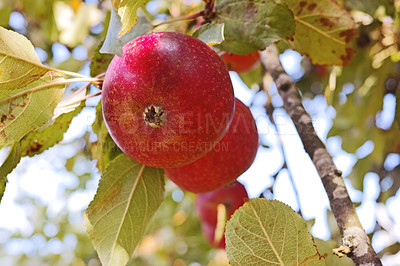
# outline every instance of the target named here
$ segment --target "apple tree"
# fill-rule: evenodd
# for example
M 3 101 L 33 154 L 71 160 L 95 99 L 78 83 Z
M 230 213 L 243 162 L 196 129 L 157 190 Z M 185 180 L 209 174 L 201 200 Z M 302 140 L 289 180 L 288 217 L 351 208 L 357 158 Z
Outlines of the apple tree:
M 51 169 L 45 175 L 61 174 L 75 181 L 61 187 L 54 197 L 59 204 L 44 203 L 26 193 L 14 193 L 24 207 L 31 230 L 6 234 L 0 238 L 0 264 L 103 265 L 381 265 L 400 253 L 399 217 L 394 215 L 399 193 L 400 159 L 399 19 L 400 5 L 399 1 L 259 0 L 183 0 L 121 1 L 5 0 L 0 3 L 0 187 L 0 213 L 20 175 L 29 175 L 30 179 L 17 182 L 37 184 L 46 179 L 34 172 L 44 164 Z M 300 163 L 312 165 L 316 179 L 329 201 L 329 208 L 326 212 L 330 239 L 321 240 L 311 234 L 315 220 L 303 214 L 302 197 L 298 191 L 309 186 L 301 169 L 293 170 L 293 157 L 284 146 L 285 137 L 276 115 L 281 113 L 291 122 L 302 145 L 291 154 L 307 154 Z M 273 166 L 267 161 L 260 163 L 271 183 L 250 198 L 243 185 L 236 181 L 253 163 L 258 149 L 283 159 Z M 282 173 L 287 173 L 294 189 L 290 189 L 299 206 L 296 210 L 276 199 L 274 188 Z M 359 216 L 360 205 L 366 205 L 371 185 L 377 192 L 370 205 L 374 224 L 367 233 Z M 246 93 L 253 95 L 248 107 L 234 97 L 231 76 L 239 80 Z M 288 51 L 302 58 L 296 75 L 282 64 L 282 58 Z M 327 134 L 320 134 L 315 117 L 323 113 L 334 113 L 327 120 L 330 128 Z M 90 200 L 74 211 L 71 203 L 79 193 L 89 195 Z M 263 111 L 258 118 L 251 114 L 249 106 Z M 351 161 L 346 164 L 339 162 L 344 153 Z M 81 133 L 73 135 L 74 127 L 80 127 Z M 91 113 L 90 123 L 81 119 Z M 271 130 L 276 133 L 273 138 L 267 137 Z M 7 221 L 5 214 L 0 220 Z

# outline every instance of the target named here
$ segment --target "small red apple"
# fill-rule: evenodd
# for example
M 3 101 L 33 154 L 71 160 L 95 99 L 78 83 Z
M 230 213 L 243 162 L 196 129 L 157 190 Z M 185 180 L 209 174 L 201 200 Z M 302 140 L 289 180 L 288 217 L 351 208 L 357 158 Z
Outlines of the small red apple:
M 202 222 L 201 225 L 202 231 L 207 241 L 210 245 L 216 249 L 224 249 L 225 247 L 225 237 L 224 235 L 218 240 L 215 239 L 216 226 L 205 222 Z
M 247 72 L 253 69 L 260 64 L 260 55 L 258 51 L 255 52 L 245 55 L 240 55 L 236 54 L 228 53 L 227 52 L 222 55 L 222 60 L 230 71 L 236 71 L 238 74 Z
M 255 120 L 252 115 L 249 108 L 236 98 L 234 116 L 230 127 L 228 131 L 221 141 L 207 154 L 194 162 L 177 168 L 165 168 L 165 175 L 176 184 L 183 189 L 195 193 L 202 193 L 214 190 L 230 183 L 235 180 L 250 167 L 254 160 L 257 152 L 259 141 Z
M 229 185 L 210 192 L 198 194 L 196 198 L 195 207 L 200 219 L 202 225 L 202 229 L 205 236 L 208 242 L 213 246 L 217 248 L 225 248 L 225 238 L 223 237 L 220 239 L 215 240 L 215 234 L 218 218 L 217 220 L 218 210 L 218 205 L 223 204 L 226 209 L 226 220 L 229 220 L 235 211 L 244 204 L 248 197 L 247 191 L 243 185 L 237 181 L 235 181 Z
M 124 45 L 122 57 L 115 56 L 108 68 L 105 76 L 102 93 L 103 115 L 108 129 L 113 139 L 123 152 L 135 160 L 143 164 L 154 167 L 178 167 L 194 161 L 207 153 L 220 141 L 227 131 L 232 120 L 234 109 L 234 99 L 233 90 L 229 74 L 225 66 L 217 54 L 203 42 L 195 38 L 184 34 L 173 32 L 158 32 L 137 38 Z
M 313 67 L 314 65 L 315 74 L 316 72 L 317 76 L 323 78 L 328 76 L 329 72 L 330 71 L 328 66 L 326 65 L 320 65 L 314 64 Z
M 196 210 L 201 220 L 215 226 L 217 222 L 217 212 L 218 204 L 224 204 L 226 208 L 227 220 L 229 219 L 236 209 L 243 205 L 248 196 L 247 192 L 245 188 L 242 184 L 235 180 L 234 182 L 226 186 L 210 192 L 205 193 L 201 193 L 197 195 L 195 204 Z

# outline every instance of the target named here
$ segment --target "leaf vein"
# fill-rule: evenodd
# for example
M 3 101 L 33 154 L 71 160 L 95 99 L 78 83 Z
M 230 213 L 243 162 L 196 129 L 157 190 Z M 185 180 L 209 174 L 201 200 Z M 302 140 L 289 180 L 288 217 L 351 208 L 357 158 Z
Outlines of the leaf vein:
M 301 24 L 302 24 L 307 27 L 325 37 L 341 45 L 345 45 L 345 42 L 342 41 L 330 35 L 323 31 L 311 24 L 303 20 L 302 20 L 295 16 L 295 21 L 296 21 Z
M 128 203 L 122 216 L 121 222 L 117 231 L 116 234 L 115 240 L 111 249 L 110 263 L 112 260 L 112 258 L 116 247 L 117 241 L 121 232 L 123 224 L 124 224 L 125 218 L 127 216 L 130 205 L 130 203 L 136 190 L 138 183 L 142 177 L 144 170 L 146 166 L 144 165 L 143 164 L 140 170 L 133 186 L 130 194 L 128 199 Z
M 256 217 L 259 224 L 267 240 L 270 245 L 273 252 L 279 261 L 281 265 L 285 265 L 284 264 L 273 244 L 266 231 L 262 223 L 261 224 L 261 220 L 253 205 L 250 205 L 251 208 L 253 212 Z

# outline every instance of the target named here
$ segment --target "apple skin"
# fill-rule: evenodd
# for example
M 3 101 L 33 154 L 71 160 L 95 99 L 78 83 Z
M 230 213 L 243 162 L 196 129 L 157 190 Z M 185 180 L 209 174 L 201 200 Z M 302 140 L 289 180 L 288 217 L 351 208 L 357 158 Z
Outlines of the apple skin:
M 178 167 L 194 161 L 209 152 L 222 138 L 228 129 L 232 119 L 234 110 L 234 100 L 233 89 L 229 74 L 225 66 L 217 54 L 203 42 L 195 38 L 184 34 L 173 32 L 158 32 L 137 38 L 124 45 L 122 57 L 115 56 L 108 68 L 104 80 L 102 92 L 102 103 L 104 120 L 112 138 L 123 152 L 138 162 L 149 166 L 162 168 L 167 167 Z
M 239 207 L 241 207 L 248 198 L 247 192 L 244 186 L 236 180 L 228 185 L 213 191 L 205 193 L 201 193 L 197 195 L 195 205 L 196 210 L 202 222 L 205 222 L 211 225 L 216 226 L 217 222 L 217 208 L 218 204 L 224 204 L 226 208 L 227 221 Z
M 204 236 L 207 241 L 213 248 L 218 249 L 224 249 L 225 247 L 225 236 L 223 235 L 221 239 L 219 241 L 215 241 L 215 234 L 216 226 L 214 226 L 205 222 L 204 221 L 201 225 L 202 231 Z
M 235 180 L 250 167 L 254 160 L 259 146 L 259 139 L 255 121 L 248 107 L 241 102 L 240 100 L 236 99 L 234 116 L 230 127 L 228 131 L 221 141 L 207 154 L 194 162 L 177 168 L 168 168 L 164 169 L 165 175 L 177 185 L 184 190 L 195 193 L 202 193 L 214 190 L 230 183 Z
M 225 248 L 225 236 L 218 242 L 215 241 L 214 237 L 217 223 L 217 219 L 218 211 L 217 209 L 219 204 L 224 204 L 226 208 L 226 220 L 229 220 L 230 218 L 237 209 L 243 205 L 248 198 L 247 192 L 245 188 L 242 184 L 235 180 L 234 182 L 229 185 L 207 193 L 198 194 L 196 198 L 195 207 L 200 219 L 202 227 L 203 233 L 208 241 L 213 247 L 218 248 Z
M 247 72 L 254 69 L 255 67 L 259 65 L 260 61 L 260 55 L 258 51 L 245 55 L 241 55 L 229 53 L 224 53 L 221 57 L 222 60 L 225 64 L 228 69 L 228 70 L 237 72 L 238 74 Z

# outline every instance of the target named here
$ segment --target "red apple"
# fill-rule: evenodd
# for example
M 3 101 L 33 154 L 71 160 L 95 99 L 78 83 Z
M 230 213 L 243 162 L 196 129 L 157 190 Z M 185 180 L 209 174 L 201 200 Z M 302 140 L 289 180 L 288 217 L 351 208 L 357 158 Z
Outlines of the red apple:
M 223 204 L 226 209 L 226 221 L 230 219 L 234 212 L 245 203 L 245 201 L 248 197 L 245 187 L 240 183 L 235 181 L 228 186 L 221 188 L 211 192 L 199 194 L 197 195 L 195 204 L 196 210 L 200 218 L 203 233 L 206 239 L 210 244 L 212 246 L 216 248 L 225 248 L 225 238 L 223 234 L 221 239 L 216 239 L 215 236 L 218 219 L 217 217 L 218 213 L 218 205 Z
M 235 180 L 234 182 L 229 185 L 210 192 L 198 194 L 196 198 L 195 208 L 202 222 L 204 222 L 214 226 L 216 226 L 217 222 L 217 216 L 218 212 L 217 209 L 219 204 L 224 204 L 226 208 L 227 221 L 231 217 L 236 210 L 243 205 L 248 196 L 247 192 L 245 188 L 242 184 Z
M 174 32 L 159 32 L 137 38 L 124 45 L 122 57 L 115 56 L 108 68 L 105 77 L 102 93 L 103 115 L 108 129 L 113 139 L 123 152 L 135 160 L 143 164 L 154 167 L 178 167 L 194 161 L 207 153 L 220 141 L 227 131 L 232 120 L 234 108 L 234 101 L 233 90 L 228 71 L 218 55 L 202 41 L 190 36 Z
M 240 74 L 241 73 L 247 72 L 253 69 L 260 64 L 260 55 L 258 51 L 245 55 L 240 55 L 236 54 L 228 53 L 227 52 L 222 55 L 222 60 L 230 71 L 235 71 Z
M 202 231 L 208 243 L 213 247 L 217 249 L 224 249 L 225 247 L 225 239 L 224 235 L 218 240 L 215 239 L 216 227 L 213 225 L 209 224 L 205 222 L 202 222 L 201 225 Z
M 202 193 L 214 190 L 230 183 L 235 180 L 250 167 L 254 160 L 257 152 L 259 142 L 257 130 L 255 121 L 248 107 L 241 102 L 240 100 L 236 99 L 234 116 L 230 127 L 228 131 L 221 141 L 207 154 L 194 162 L 177 168 L 165 168 L 165 175 L 176 184 L 183 189 L 195 193 Z
M 314 64 L 313 67 L 314 65 L 315 74 L 316 72 L 317 76 L 323 78 L 328 76 L 329 72 L 330 71 L 328 66 L 326 65 L 320 65 Z

